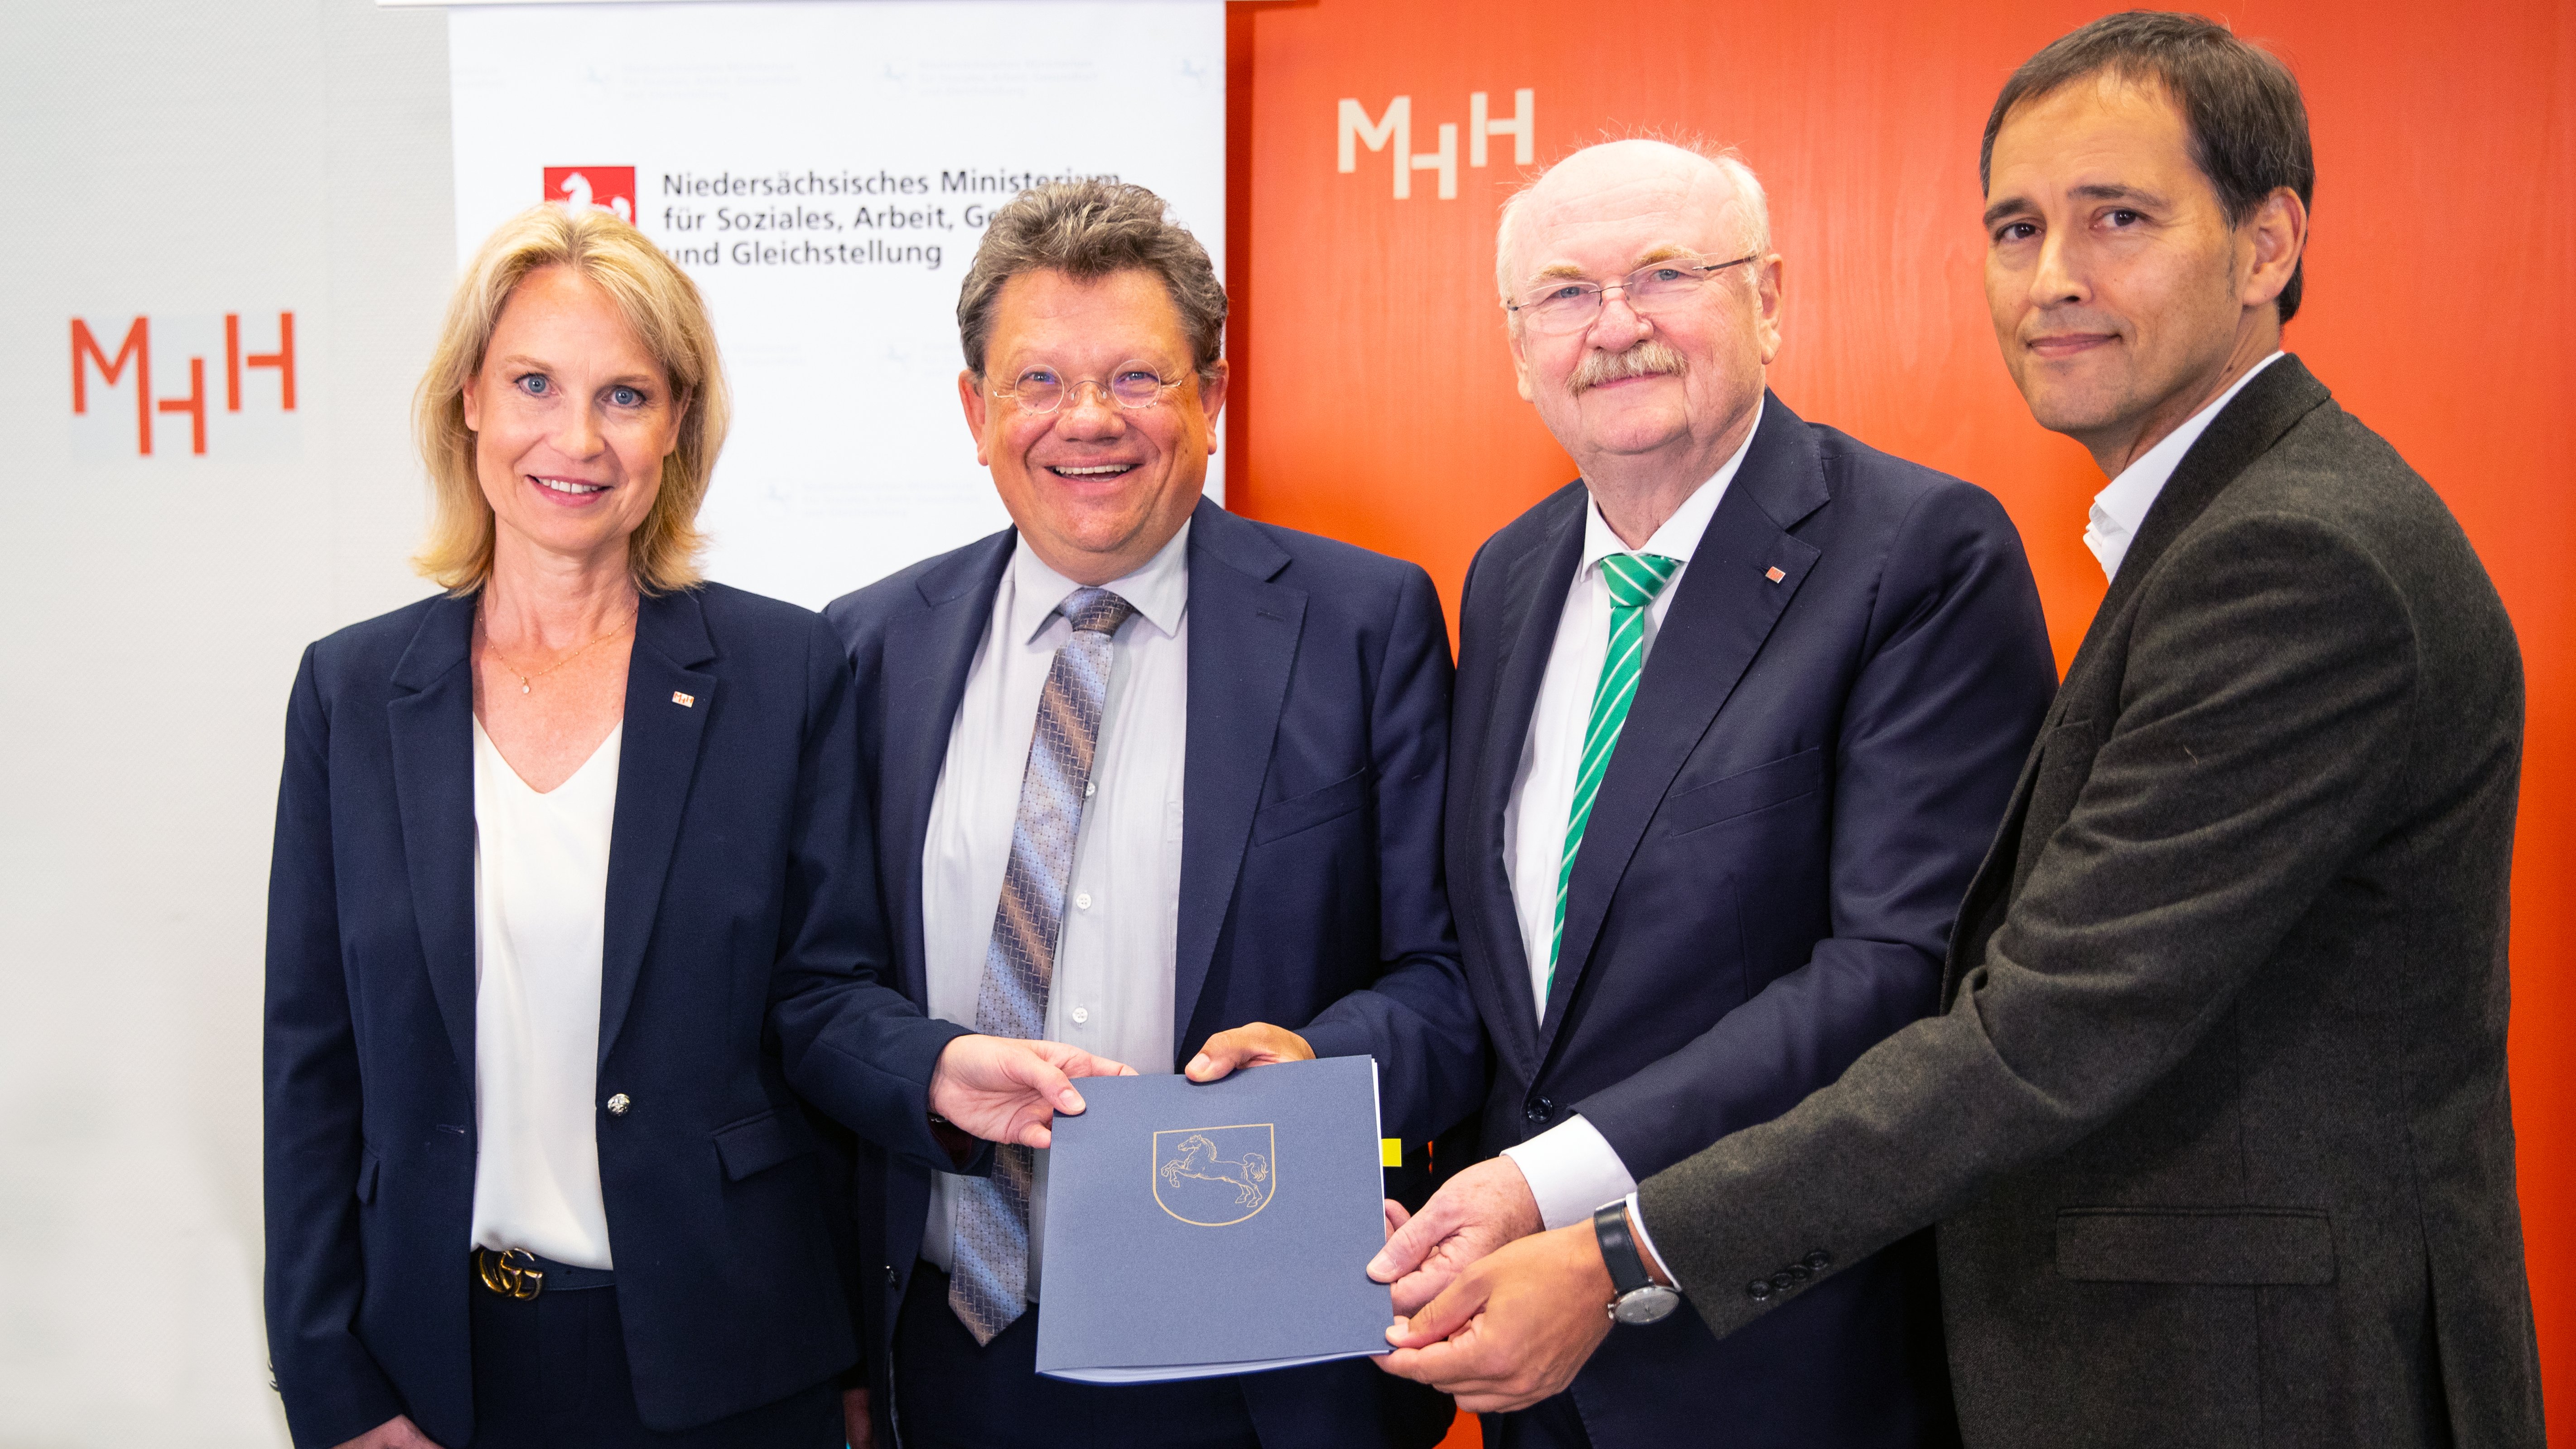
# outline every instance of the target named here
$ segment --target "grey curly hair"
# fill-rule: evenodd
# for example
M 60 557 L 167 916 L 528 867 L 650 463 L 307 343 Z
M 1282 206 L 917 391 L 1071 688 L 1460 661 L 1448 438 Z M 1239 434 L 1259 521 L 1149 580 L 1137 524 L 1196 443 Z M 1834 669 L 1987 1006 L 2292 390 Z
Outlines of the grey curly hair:
M 1028 189 L 994 213 L 961 288 L 957 314 L 966 366 L 981 379 L 999 293 L 1014 275 L 1051 269 L 1087 281 L 1130 270 L 1150 271 L 1163 282 L 1193 343 L 1193 365 L 1203 383 L 1215 378 L 1229 303 L 1206 250 L 1185 228 L 1167 218 L 1167 202 L 1143 186 L 1100 179 L 1053 181 Z

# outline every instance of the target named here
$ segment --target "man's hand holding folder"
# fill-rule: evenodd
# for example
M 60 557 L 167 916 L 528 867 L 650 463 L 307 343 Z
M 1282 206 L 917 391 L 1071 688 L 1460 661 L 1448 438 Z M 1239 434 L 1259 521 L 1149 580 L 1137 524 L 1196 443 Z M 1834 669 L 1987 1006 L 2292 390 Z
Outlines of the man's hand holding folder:
M 929 1107 L 935 1118 L 974 1138 L 1044 1149 L 1052 1142 L 1051 1122 L 1056 1113 L 1079 1114 L 1086 1106 L 1071 1078 L 1137 1075 L 1132 1068 L 1066 1044 L 974 1034 L 956 1037 L 941 1051 L 928 1092 Z

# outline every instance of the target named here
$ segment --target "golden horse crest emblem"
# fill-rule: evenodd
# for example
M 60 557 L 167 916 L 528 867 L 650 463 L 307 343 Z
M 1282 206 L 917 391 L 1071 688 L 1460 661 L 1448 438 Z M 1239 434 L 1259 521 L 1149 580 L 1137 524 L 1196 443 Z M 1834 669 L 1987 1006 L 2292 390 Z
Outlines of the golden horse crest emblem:
M 1154 1136 L 1153 1193 L 1158 1204 L 1174 1218 L 1199 1226 L 1222 1227 L 1245 1221 L 1265 1208 L 1275 1193 L 1277 1177 L 1274 1125 L 1265 1123 L 1159 1131 Z

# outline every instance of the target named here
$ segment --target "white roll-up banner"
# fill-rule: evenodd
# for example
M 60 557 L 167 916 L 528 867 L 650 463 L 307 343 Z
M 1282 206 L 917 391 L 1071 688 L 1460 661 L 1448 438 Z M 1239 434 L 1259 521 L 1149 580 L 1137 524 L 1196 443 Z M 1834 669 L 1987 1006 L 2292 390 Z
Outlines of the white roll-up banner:
M 991 211 L 1046 178 L 1105 176 L 1149 186 L 1224 265 L 1224 11 L 1210 0 L 789 0 L 785 2 L 458 6 L 449 12 L 458 251 L 467 258 L 500 220 L 538 200 L 608 207 L 633 220 L 696 279 L 712 307 L 738 411 L 700 521 L 713 533 L 712 577 L 811 605 L 1008 523 L 974 452 L 957 397 L 959 286 Z M 1208 491 L 1223 497 L 1213 458 Z

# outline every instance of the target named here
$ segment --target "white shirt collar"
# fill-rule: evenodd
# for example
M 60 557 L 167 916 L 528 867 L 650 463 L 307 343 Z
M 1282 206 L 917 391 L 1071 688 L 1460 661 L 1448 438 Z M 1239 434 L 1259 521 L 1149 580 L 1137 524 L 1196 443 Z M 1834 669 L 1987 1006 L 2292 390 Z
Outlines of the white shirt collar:
M 1764 403 L 1758 398 L 1753 426 L 1733 454 L 1652 534 L 1645 546 L 1632 552 L 1664 556 L 1687 564 L 1760 429 Z M 1602 516 L 1597 503 L 1587 495 L 1585 542 L 1578 576 L 1612 554 L 1631 552 Z
M 1187 546 L 1192 524 L 1186 518 L 1177 533 L 1140 568 L 1103 586 L 1133 605 L 1138 613 L 1167 637 L 1175 636 L 1188 600 Z M 1033 641 L 1051 624 L 1061 603 L 1081 586 L 1047 565 L 1030 547 L 1024 535 L 1018 539 L 1009 568 L 1014 586 L 1010 637 L 1025 642 Z
M 2260 372 L 2286 354 L 2277 350 L 2249 369 L 2219 396 L 2130 463 L 2094 499 L 2083 540 L 2112 579 L 2143 522 L 2177 465 L 2223 408 Z

